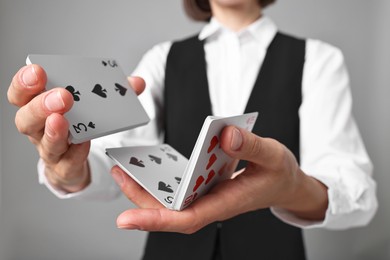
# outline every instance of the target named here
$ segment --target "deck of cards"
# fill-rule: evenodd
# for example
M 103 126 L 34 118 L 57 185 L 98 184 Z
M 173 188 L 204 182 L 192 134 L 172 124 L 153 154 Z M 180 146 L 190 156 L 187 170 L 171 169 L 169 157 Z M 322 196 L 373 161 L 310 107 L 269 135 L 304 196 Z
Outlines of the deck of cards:
M 256 121 L 258 113 L 255 112 L 242 115 L 230 117 L 216 117 L 210 116 L 206 118 L 189 160 L 167 144 L 152 146 L 123 147 L 106 149 L 107 155 L 111 158 L 132 178 L 167 208 L 180 211 L 187 207 L 198 198 L 205 194 L 217 183 L 223 180 L 230 178 L 236 169 L 238 161 L 231 158 L 223 152 L 220 146 L 220 134 L 225 126 L 232 125 L 252 131 L 254 125 Z
M 43 67 L 46 72 L 48 78 L 46 88 L 51 89 L 57 87 L 64 87 L 73 95 L 74 103 L 73 108 L 64 115 L 69 122 L 69 138 L 71 143 L 80 143 L 103 136 L 137 127 L 145 124 L 149 122 L 149 118 L 139 100 L 136 94 L 130 86 L 126 76 L 122 70 L 114 59 L 82 57 L 59 55 L 28 55 L 26 62 L 28 64 L 38 64 Z
M 232 125 L 252 131 L 257 118 L 258 112 L 230 117 L 216 117 L 210 116 L 206 118 L 190 158 L 186 158 L 169 145 L 107 148 L 105 153 L 113 160 L 130 176 L 166 207 L 173 210 L 182 210 L 207 192 L 217 183 L 231 177 L 235 170 L 238 162 L 225 154 L 220 147 L 220 134 L 225 126 Z M 69 138 L 72 143 L 81 143 L 96 138 L 144 125 L 150 120 L 136 94 L 129 85 L 127 78 L 114 59 L 94 58 L 54 55 L 28 55 L 26 64 L 38 64 L 44 68 L 48 78 L 46 88 L 63 87 L 72 94 L 74 101 L 73 107 L 65 115 L 69 123 Z

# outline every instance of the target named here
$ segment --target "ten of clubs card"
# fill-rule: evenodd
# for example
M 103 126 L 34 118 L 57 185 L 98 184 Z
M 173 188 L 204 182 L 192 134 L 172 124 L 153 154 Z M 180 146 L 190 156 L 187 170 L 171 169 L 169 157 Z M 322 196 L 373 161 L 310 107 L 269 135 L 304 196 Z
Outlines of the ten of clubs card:
M 96 138 L 143 125 L 149 122 L 149 118 L 141 104 L 136 94 L 131 87 L 125 75 L 114 59 L 82 57 L 59 55 L 28 55 L 26 62 L 28 64 L 37 64 L 43 67 L 47 75 L 47 83 L 46 88 L 51 89 L 57 87 L 63 87 L 72 94 L 74 101 L 73 107 L 65 115 L 69 123 L 69 138 L 72 143 L 81 143 Z
M 181 210 L 206 193 L 217 183 L 223 180 L 230 178 L 236 169 L 238 161 L 225 154 L 220 146 L 220 134 L 225 126 L 232 125 L 252 131 L 258 115 L 257 111 L 252 113 L 230 117 L 216 117 L 210 116 L 206 118 L 195 145 L 189 160 L 179 153 L 172 147 L 166 144 L 154 146 L 147 146 L 108 148 L 106 150 L 107 155 L 111 158 L 132 178 L 167 208 L 175 210 Z

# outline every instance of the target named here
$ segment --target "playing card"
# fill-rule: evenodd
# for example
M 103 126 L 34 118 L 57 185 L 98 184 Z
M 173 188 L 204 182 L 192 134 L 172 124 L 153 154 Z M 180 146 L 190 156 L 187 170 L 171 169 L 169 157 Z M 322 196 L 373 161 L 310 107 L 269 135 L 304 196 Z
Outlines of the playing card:
M 71 142 L 76 143 L 84 142 L 95 138 L 125 130 L 146 124 L 150 120 L 133 90 L 129 85 L 127 78 L 117 63 L 114 59 L 82 57 L 55 55 L 28 55 L 26 62 L 28 64 L 37 64 L 43 67 L 46 72 L 48 78 L 46 88 L 51 89 L 57 87 L 62 87 L 68 90 L 73 96 L 74 100 L 74 104 L 71 110 L 66 113 L 65 116 L 69 122 L 69 137 Z
M 221 132 L 225 126 L 232 125 L 251 131 L 256 121 L 258 112 L 223 118 L 209 116 L 206 119 L 199 135 L 192 153 L 190 159 L 188 160 L 173 148 L 166 144 L 155 146 L 127 147 L 106 149 L 106 153 L 125 171 L 135 180 L 166 207 L 175 210 L 181 210 L 206 193 L 217 183 L 225 179 L 231 178 L 236 168 L 238 161 L 231 158 L 223 152 L 220 146 L 220 136 Z
M 163 145 L 151 146 L 126 147 L 106 149 L 106 153 L 117 162 L 119 166 L 124 170 L 146 190 L 164 205 L 169 208 L 171 208 L 178 187 L 181 181 L 182 175 L 189 160 L 168 145 L 164 144 Z
M 174 206 L 177 209 L 181 210 L 206 193 L 218 182 L 230 178 L 235 171 L 238 161 L 231 158 L 223 152 L 220 146 L 220 134 L 225 126 L 232 125 L 252 131 L 254 125 L 256 121 L 258 113 L 255 112 L 242 115 L 225 118 L 213 117 L 211 116 L 206 119 L 199 136 L 185 172 L 183 176 L 183 182 L 180 187 L 179 196 L 176 202 L 181 203 Z

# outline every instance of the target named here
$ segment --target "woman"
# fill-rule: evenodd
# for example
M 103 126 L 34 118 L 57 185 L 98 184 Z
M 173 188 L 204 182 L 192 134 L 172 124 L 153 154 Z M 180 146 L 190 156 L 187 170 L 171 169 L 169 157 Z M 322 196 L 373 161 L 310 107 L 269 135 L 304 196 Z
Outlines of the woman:
M 273 22 L 262 14 L 262 9 L 273 1 L 241 0 L 221 0 L 199 1 L 184 1 L 187 13 L 196 19 L 209 21 L 198 35 L 179 41 L 159 44 L 146 53 L 134 73 L 144 78 L 147 87 L 140 97 L 153 122 L 145 127 L 96 140 L 89 150 L 89 143 L 68 146 L 66 122 L 62 114 L 72 106 L 70 94 L 60 89 L 37 95 L 43 90 L 45 82 L 44 71 L 37 65 L 22 68 L 14 78 L 8 93 L 10 102 L 22 107 L 16 118 L 18 129 L 29 136 L 40 152 L 40 179 L 60 197 L 111 197 L 115 192 L 105 174 L 112 164 L 102 152 L 106 147 L 167 142 L 188 157 L 204 118 L 210 114 L 225 116 L 259 110 L 260 116 L 252 134 L 232 126 L 226 127 L 221 135 L 222 149 L 232 157 L 248 161 L 248 165 L 234 179 L 223 182 L 182 212 L 168 211 L 117 167 L 112 168 L 112 175 L 124 194 L 140 208 L 126 211 L 119 216 L 117 223 L 119 228 L 158 231 L 149 233 L 144 259 L 304 259 L 305 255 L 300 228 L 344 228 L 366 224 L 376 211 L 375 184 L 370 177 L 372 168 L 351 113 L 351 99 L 348 77 L 340 50 L 320 41 L 298 39 L 279 32 Z M 145 84 L 138 78 L 131 78 L 132 84 L 140 92 Z

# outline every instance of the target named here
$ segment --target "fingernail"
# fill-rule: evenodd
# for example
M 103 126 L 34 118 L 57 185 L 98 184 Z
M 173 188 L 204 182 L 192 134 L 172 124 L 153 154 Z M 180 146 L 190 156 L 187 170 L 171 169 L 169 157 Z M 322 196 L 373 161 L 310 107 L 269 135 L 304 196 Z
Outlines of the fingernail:
M 233 151 L 237 151 L 241 146 L 243 141 L 241 133 L 237 128 L 234 128 L 232 135 L 231 142 L 231 148 Z
M 47 95 L 44 102 L 47 109 L 54 112 L 62 109 L 65 107 L 65 103 L 64 102 L 60 91 L 53 91 Z
M 121 186 L 123 184 L 124 180 L 122 173 L 118 171 L 114 170 L 113 169 L 112 174 L 113 178 L 118 185 Z
M 128 224 L 124 225 L 116 226 L 120 229 L 125 229 L 138 230 L 142 230 L 139 226 L 131 224 Z
M 38 78 L 36 72 L 34 68 L 34 66 L 28 66 L 23 72 L 21 76 L 21 78 L 23 82 L 26 87 L 31 87 L 37 84 L 38 80 Z

